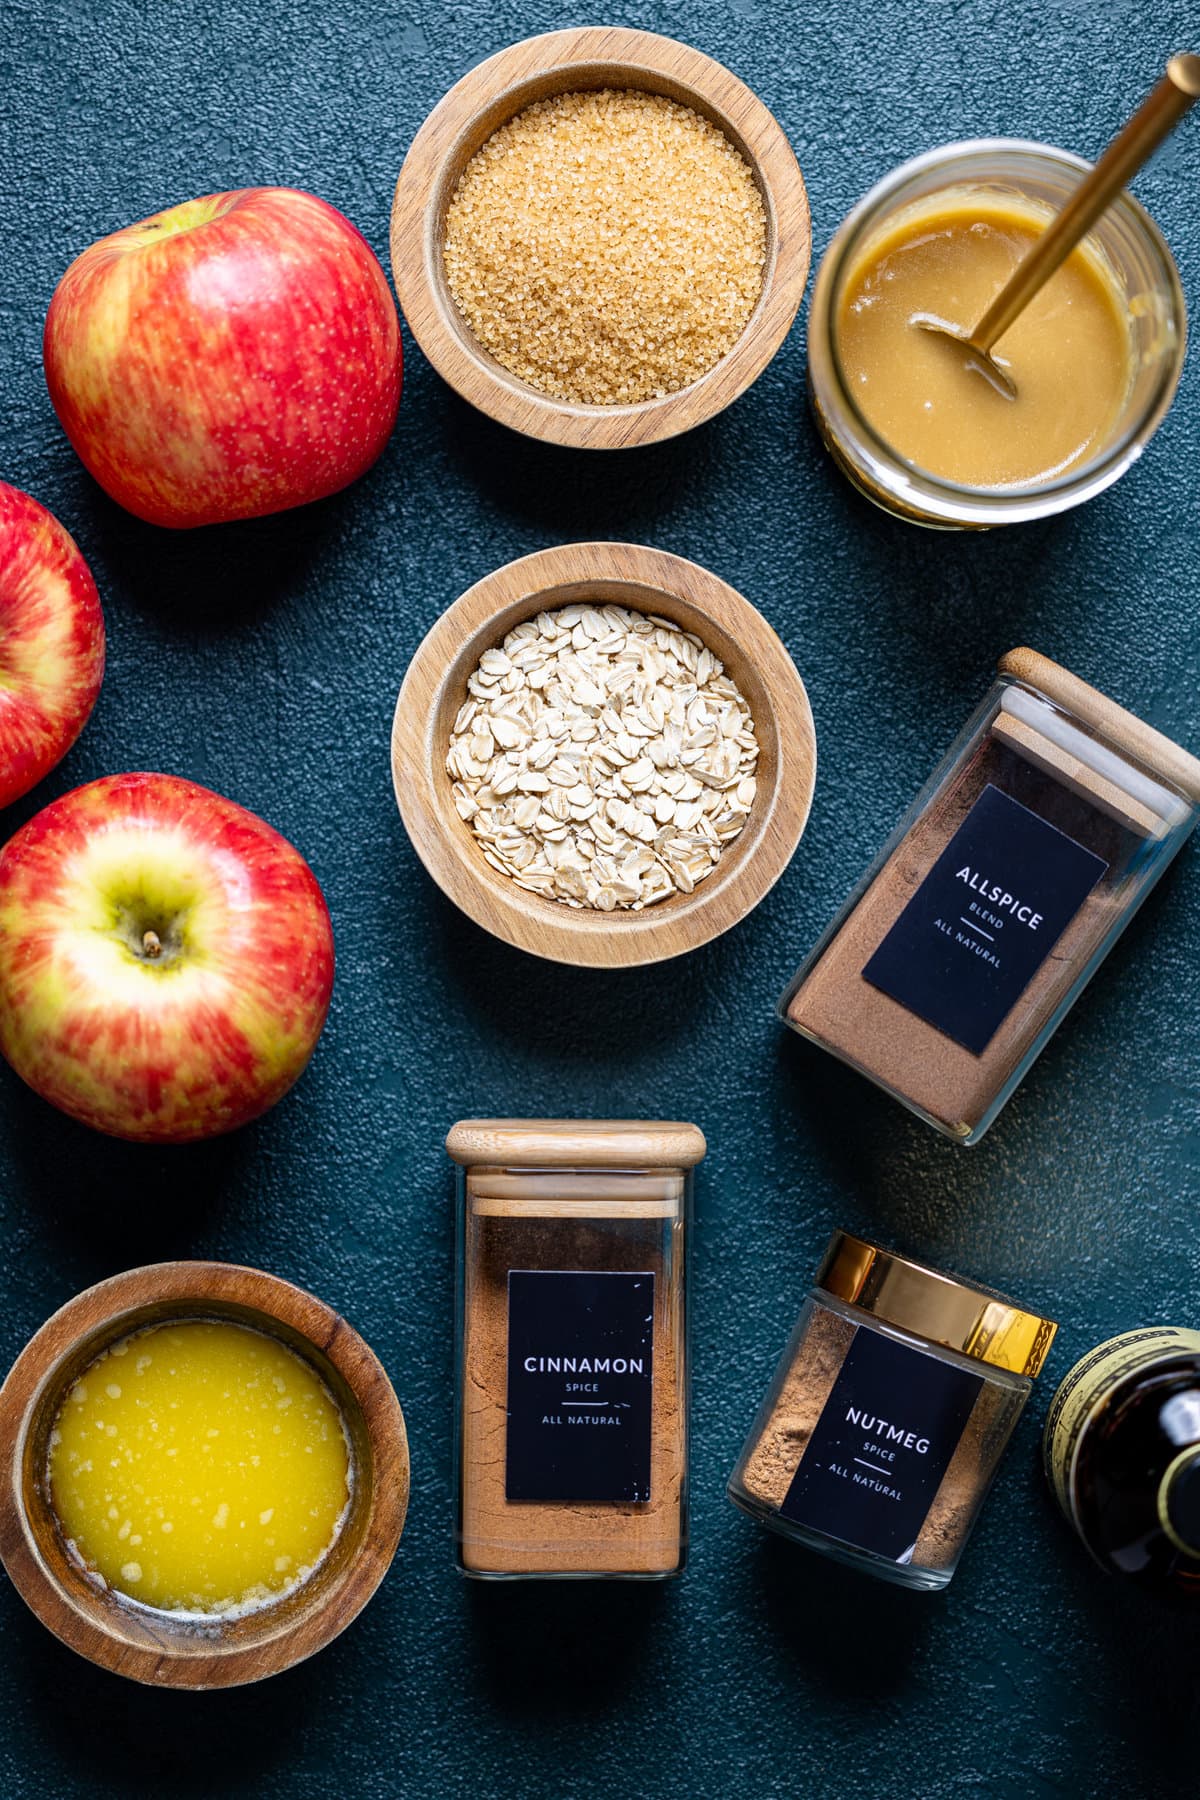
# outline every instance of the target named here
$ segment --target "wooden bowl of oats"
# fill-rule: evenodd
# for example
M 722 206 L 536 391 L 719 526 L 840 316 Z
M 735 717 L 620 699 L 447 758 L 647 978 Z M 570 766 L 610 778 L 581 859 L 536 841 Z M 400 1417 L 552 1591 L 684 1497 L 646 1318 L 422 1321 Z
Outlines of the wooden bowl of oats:
M 812 716 L 804 684 L 778 636 L 749 602 L 711 572 L 652 547 L 600 542 L 557 547 L 513 561 L 470 588 L 438 620 L 413 656 L 398 698 L 392 733 L 392 775 L 401 816 L 419 858 L 446 895 L 472 919 L 508 943 L 542 957 L 579 966 L 622 967 L 666 960 L 710 941 L 746 917 L 788 866 L 808 818 L 817 756 Z
M 473 406 L 519 432 L 562 445 L 605 449 L 659 442 L 713 417 L 748 388 L 779 349 L 799 308 L 810 264 L 811 224 L 805 185 L 785 132 L 763 104 L 729 69 L 684 44 L 642 30 L 572 27 L 514 44 L 471 69 L 443 98 L 417 132 L 398 179 L 391 221 L 392 266 L 398 296 L 411 332 L 440 375 Z

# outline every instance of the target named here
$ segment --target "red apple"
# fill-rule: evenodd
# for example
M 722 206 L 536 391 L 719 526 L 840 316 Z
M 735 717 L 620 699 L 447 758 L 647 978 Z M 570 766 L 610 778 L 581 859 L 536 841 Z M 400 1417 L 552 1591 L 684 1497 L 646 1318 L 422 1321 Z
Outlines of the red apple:
M 105 665 L 105 629 L 96 584 L 75 542 L 47 509 L 24 492 L 0 482 L 0 806 L 5 806 L 29 790 L 58 763 L 77 738 L 97 701 Z
M 151 524 L 190 527 L 274 513 L 329 495 L 351 483 L 377 459 L 392 432 L 401 389 L 401 346 L 397 313 L 385 275 L 364 239 L 343 215 L 313 195 L 289 189 L 255 188 L 216 194 L 180 205 L 97 241 L 71 265 L 53 294 L 44 329 L 44 362 L 51 399 L 68 436 L 87 468 L 114 500 Z
M 134 773 L 97 780 L 54 801 L 14 835 L 0 853 L 0 1049 L 22 1080 L 61 1110 L 105 1133 L 140 1141 L 179 1142 L 225 1133 L 264 1112 L 293 1084 L 308 1062 L 328 1014 L 334 958 L 330 919 L 319 885 L 304 859 L 283 837 L 251 812 L 191 782 L 162 774 Z

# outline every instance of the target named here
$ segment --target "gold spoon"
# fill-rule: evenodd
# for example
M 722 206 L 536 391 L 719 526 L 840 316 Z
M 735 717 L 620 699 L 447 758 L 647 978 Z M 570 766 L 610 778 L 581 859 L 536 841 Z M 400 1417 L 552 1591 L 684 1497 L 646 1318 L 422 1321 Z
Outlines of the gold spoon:
M 1009 398 L 1017 398 L 1017 385 L 991 354 L 993 347 L 1093 225 L 1109 207 L 1200 96 L 1200 54 L 1181 53 L 1172 57 L 1162 79 L 1083 179 L 972 331 L 961 331 L 930 314 L 914 315 L 913 324 L 947 338 L 967 353 L 966 363 Z

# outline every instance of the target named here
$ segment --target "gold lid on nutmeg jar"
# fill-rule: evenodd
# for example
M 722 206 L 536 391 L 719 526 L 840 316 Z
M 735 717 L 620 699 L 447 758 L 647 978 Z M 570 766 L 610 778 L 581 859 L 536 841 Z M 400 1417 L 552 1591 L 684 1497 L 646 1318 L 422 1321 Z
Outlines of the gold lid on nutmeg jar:
M 1021 1309 L 1008 1298 L 880 1248 L 849 1233 L 837 1231 L 831 1240 L 815 1283 L 819 1288 L 881 1321 L 988 1364 L 1032 1378 L 1040 1372 L 1057 1330 L 1056 1322 Z

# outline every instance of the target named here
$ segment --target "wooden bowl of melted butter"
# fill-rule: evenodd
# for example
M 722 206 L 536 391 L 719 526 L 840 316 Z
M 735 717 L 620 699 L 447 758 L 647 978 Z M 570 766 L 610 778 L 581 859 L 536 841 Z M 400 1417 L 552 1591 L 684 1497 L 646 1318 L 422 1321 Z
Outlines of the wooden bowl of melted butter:
M 399 1542 L 408 1501 L 409 1462 L 403 1415 L 386 1373 L 360 1336 L 328 1305 L 277 1277 L 244 1267 L 208 1262 L 171 1262 L 128 1271 L 75 1297 L 46 1323 L 21 1353 L 0 1392 L 0 1556 L 18 1592 L 55 1636 L 99 1666 L 146 1684 L 196 1689 L 242 1685 L 288 1668 L 324 1646 L 357 1616 L 384 1576 Z

